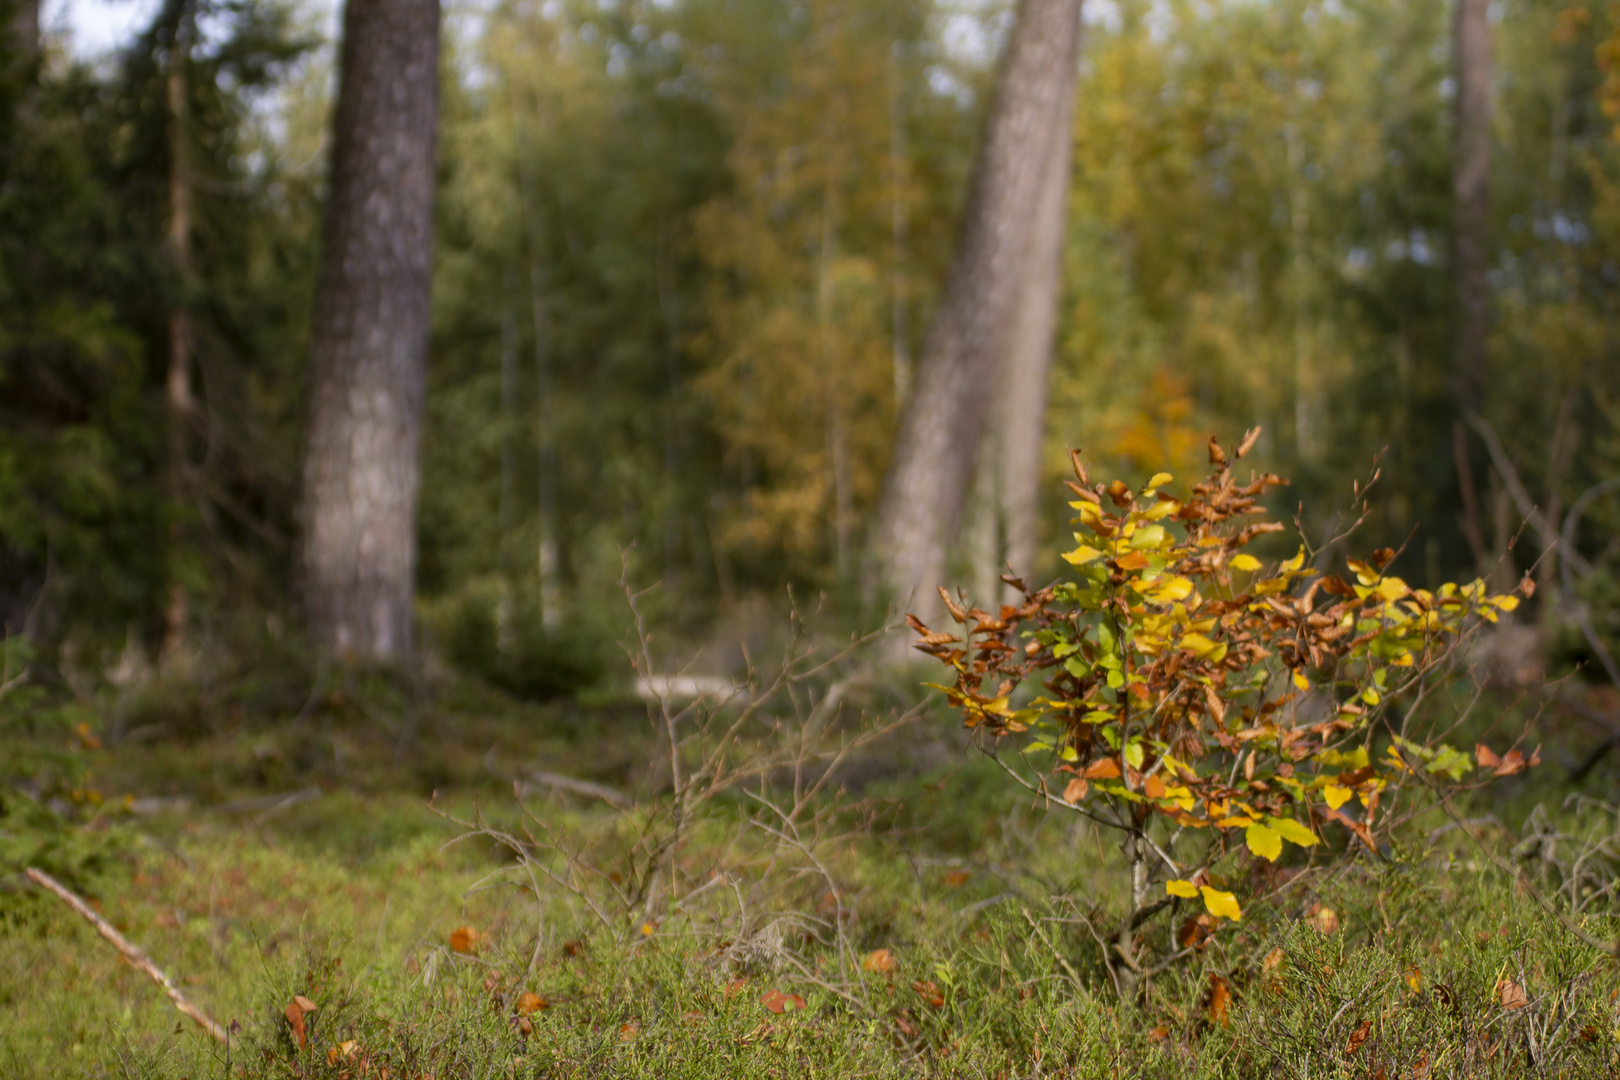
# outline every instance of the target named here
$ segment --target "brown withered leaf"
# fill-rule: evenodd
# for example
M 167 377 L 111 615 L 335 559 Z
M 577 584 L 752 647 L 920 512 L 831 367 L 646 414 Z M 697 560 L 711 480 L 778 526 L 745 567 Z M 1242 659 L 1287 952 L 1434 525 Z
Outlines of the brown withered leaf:
M 867 971 L 888 974 L 897 970 L 898 964 L 891 951 L 885 947 L 870 952 L 863 957 L 861 964 L 862 968 Z
M 1231 984 L 1222 976 L 1213 974 L 1207 998 L 1206 1013 L 1212 1023 L 1226 1026 L 1229 1022 L 1229 1014 L 1232 998 Z
M 1527 570 L 1523 576 L 1518 586 L 1519 590 L 1526 599 L 1533 597 L 1537 587 L 1535 581 Z
M 455 929 L 449 936 L 449 946 L 455 953 L 471 954 L 477 951 L 483 936 L 476 928 L 469 926 L 465 926 Z
M 1195 917 L 1185 920 L 1178 929 L 1177 939 L 1181 947 L 1201 950 L 1212 931 L 1213 918 L 1205 912 Z
M 1262 433 L 1262 428 L 1257 426 L 1248 430 L 1244 435 L 1235 452 L 1235 458 L 1241 458 L 1246 455 L 1255 444 Z
M 972 876 L 972 870 L 959 868 L 948 871 L 944 874 L 943 880 L 946 887 L 954 889 L 963 886 Z
M 1350 1036 L 1345 1048 L 1345 1056 L 1353 1056 L 1365 1042 L 1371 1033 L 1372 1025 L 1371 1020 L 1362 1020 Z
M 304 1049 L 308 1044 L 308 1034 L 305 1017 L 319 1008 L 316 1004 L 303 995 L 296 995 L 284 1010 L 284 1015 L 292 1031 L 293 1036 L 299 1048 Z
M 923 635 L 913 646 L 920 649 L 927 647 L 960 642 L 960 637 L 940 632 L 933 632 Z
M 934 1008 L 942 1008 L 946 1002 L 935 982 L 918 980 L 912 983 L 912 989 L 924 998 L 926 1003 Z
M 936 586 L 938 592 L 945 604 L 947 609 L 955 620 L 959 623 L 965 623 L 968 619 L 968 612 L 955 602 L 943 586 Z
M 1106 490 L 1111 500 L 1117 505 L 1121 507 L 1129 506 L 1134 500 L 1134 495 L 1129 487 L 1121 480 L 1116 479 L 1109 484 Z
M 1500 777 L 1514 775 L 1526 769 L 1540 764 L 1540 747 L 1538 744 L 1528 761 L 1518 749 L 1510 749 L 1493 767 L 1493 775 Z
M 1150 1042 L 1157 1043 L 1162 1043 L 1168 1041 L 1169 1037 L 1169 1029 L 1167 1025 L 1160 1023 L 1151 1029 L 1149 1033 Z
M 1341 577 L 1335 574 L 1319 579 L 1321 589 L 1329 594 L 1348 598 L 1355 598 L 1356 594 L 1353 587 Z
M 640 1019 L 631 1019 L 620 1025 L 619 1032 L 620 1041 L 632 1041 L 640 1035 L 642 1027 Z
M 1065 786 L 1062 797 L 1065 802 L 1075 804 L 1084 799 L 1089 789 L 1089 782 L 1083 778 L 1076 777 L 1070 779 Z
M 806 1008 L 805 999 L 796 993 L 785 993 L 777 988 L 768 991 L 762 996 L 761 1001 L 765 1008 L 773 1014 L 780 1015 L 788 1011 Z
M 1504 978 L 1498 980 L 1494 987 L 1499 1001 L 1503 1008 L 1510 1010 L 1516 1010 L 1528 1006 L 1528 998 L 1523 988 L 1512 980 Z
M 1227 456 L 1215 437 L 1211 435 L 1208 445 L 1208 453 L 1209 463 L 1218 467 L 1224 467 L 1228 462 Z
M 583 940 L 577 939 L 573 939 L 564 942 L 562 946 L 562 951 L 565 957 L 572 958 L 582 955 L 586 950 L 586 944 Z
M 1081 451 L 1075 447 L 1068 451 L 1072 467 L 1081 484 L 1090 484 L 1088 472 L 1082 458 Z
M 1121 775 L 1118 759 L 1107 757 L 1096 760 L 1088 765 L 1083 774 L 1083 778 L 1088 780 L 1111 779 L 1118 779 Z
M 1375 550 L 1370 557 L 1372 564 L 1381 571 L 1393 560 L 1396 554 L 1395 550 L 1388 547 Z
M 550 1008 L 549 1003 L 541 996 L 532 992 L 526 992 L 520 995 L 515 1004 L 515 1010 L 520 1015 L 527 1015 Z

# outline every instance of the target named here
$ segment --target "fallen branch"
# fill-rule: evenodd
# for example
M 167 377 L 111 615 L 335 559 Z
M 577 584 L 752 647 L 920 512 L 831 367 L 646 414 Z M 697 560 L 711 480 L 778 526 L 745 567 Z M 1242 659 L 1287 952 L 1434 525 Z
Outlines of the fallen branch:
M 604 785 L 573 777 L 541 771 L 531 771 L 526 775 L 530 784 L 525 787 L 536 785 L 548 787 L 604 801 L 615 807 L 622 809 L 632 806 L 634 801 L 629 795 Z
M 218 1042 L 228 1045 L 228 1037 L 225 1031 L 204 1012 L 189 1001 L 162 970 L 153 963 L 142 950 L 128 941 L 113 927 L 95 912 L 86 902 L 45 872 L 33 867 L 27 867 L 25 873 L 33 882 L 53 893 L 94 926 L 98 933 L 114 947 L 130 963 L 143 971 L 162 988 L 180 1012 L 194 1021 Z

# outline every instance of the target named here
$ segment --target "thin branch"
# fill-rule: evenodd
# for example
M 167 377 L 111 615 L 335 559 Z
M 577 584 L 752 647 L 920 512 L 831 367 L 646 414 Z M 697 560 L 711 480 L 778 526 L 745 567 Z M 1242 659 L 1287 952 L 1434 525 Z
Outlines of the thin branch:
M 186 997 L 163 971 L 154 964 L 140 948 L 132 944 L 98 914 L 83 900 L 44 871 L 30 866 L 25 871 L 28 878 L 55 895 L 91 924 L 127 961 L 145 973 L 162 988 L 179 1012 L 196 1022 L 210 1037 L 227 1046 L 229 1041 L 226 1031 Z

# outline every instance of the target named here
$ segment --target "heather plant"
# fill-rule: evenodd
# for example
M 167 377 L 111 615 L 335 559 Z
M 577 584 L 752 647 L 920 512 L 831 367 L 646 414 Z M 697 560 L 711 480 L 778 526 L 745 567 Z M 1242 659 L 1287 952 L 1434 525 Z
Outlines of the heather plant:
M 1287 481 L 1267 472 L 1239 482 L 1232 469 L 1259 437 L 1255 428 L 1231 454 L 1210 439 L 1211 474 L 1182 498 L 1167 491 L 1174 478 L 1161 472 L 1135 490 L 1122 481 L 1093 484 L 1078 453 L 1072 453 L 1075 547 L 1062 554 L 1075 576 L 1034 589 L 1012 575 L 1002 579 L 1024 598 L 993 613 L 940 591 L 958 632 L 939 632 L 908 616 L 920 649 L 948 666 L 955 679 L 938 686 L 1008 776 L 1051 805 L 1067 808 L 1120 835 L 1130 880 L 1129 908 L 1114 930 L 1098 934 L 1114 984 L 1127 994 L 1243 917 L 1237 885 L 1221 874 L 1241 852 L 1275 865 L 1290 847 L 1320 861 L 1325 828 L 1340 827 L 1352 838 L 1330 860 L 1364 851 L 1382 856 L 1399 796 L 1464 787 L 1537 764 L 1537 755 L 1478 746 L 1472 756 L 1446 742 L 1439 705 L 1460 673 L 1460 641 L 1518 605 L 1517 596 L 1490 594 L 1482 581 L 1418 590 L 1386 571 L 1398 553 L 1388 548 L 1346 563 L 1347 576 L 1318 569 L 1355 526 L 1316 550 L 1303 536 L 1296 555 L 1270 566 L 1243 549 L 1286 526 L 1268 518 L 1262 498 Z M 1192 907 L 1167 943 L 1155 947 L 1144 926 L 1159 911 Z M 1362 515 L 1376 473 L 1356 489 Z

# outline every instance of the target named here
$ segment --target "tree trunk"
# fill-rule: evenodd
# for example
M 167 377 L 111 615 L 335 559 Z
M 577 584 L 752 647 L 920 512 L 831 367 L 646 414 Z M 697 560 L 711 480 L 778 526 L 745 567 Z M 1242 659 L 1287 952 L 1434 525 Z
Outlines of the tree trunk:
M 873 538 L 874 567 L 881 582 L 899 602 L 925 610 L 934 585 L 944 578 L 946 552 L 967 497 L 996 375 L 1006 349 L 1034 234 L 1040 194 L 1050 167 L 1048 142 L 1060 112 L 1070 107 L 1080 28 L 1080 0 L 1022 0 L 998 74 L 953 261 L 924 345 L 911 394 L 905 404 Z
M 303 472 L 301 567 L 303 600 L 312 643 L 323 653 L 386 661 L 405 659 L 413 649 L 412 601 L 416 555 L 415 517 L 419 482 L 419 446 L 428 344 L 438 92 L 439 0 L 349 0 L 345 8 L 339 96 L 334 121 L 330 190 L 310 356 L 311 399 Z
M 1036 206 L 1035 224 L 1000 381 L 994 393 L 991 416 L 976 473 L 974 566 L 980 577 L 974 597 L 982 604 L 1019 599 L 998 580 L 1008 565 L 1018 575 L 1032 574 L 1038 551 L 1038 523 L 1047 394 L 1061 286 L 1073 144 L 1072 126 L 1076 68 L 1070 66 L 1062 105 L 1044 142 L 1048 149 L 1046 172 Z
M 192 420 L 191 369 L 191 326 L 187 304 L 192 272 L 191 251 L 192 189 L 187 150 L 188 128 L 187 70 L 189 53 L 189 13 L 182 13 L 175 27 L 169 53 L 166 87 L 170 126 L 170 211 L 166 243 L 177 289 L 169 317 L 169 355 L 166 382 L 167 429 L 167 492 L 175 518 L 170 527 L 169 585 L 164 617 L 165 631 L 159 658 L 167 666 L 183 653 L 189 609 L 187 593 L 179 577 L 179 554 L 186 536 L 178 515 L 189 494 L 188 434 Z
M 1489 261 L 1489 207 L 1488 186 L 1491 158 L 1491 34 L 1487 0 L 1456 0 L 1453 47 L 1456 84 L 1453 177 L 1454 205 L 1453 260 L 1457 320 L 1455 387 L 1460 409 L 1484 415 L 1486 403 L 1486 354 L 1491 304 L 1487 273 Z M 1484 550 L 1482 526 L 1475 499 L 1464 507 L 1464 529 L 1482 573 L 1492 554 Z M 1471 493 L 1477 486 L 1465 431 L 1458 442 L 1459 487 Z
M 40 0 L 13 0 L 10 10 L 11 44 L 15 60 L 19 65 L 31 62 L 39 54 L 41 30 Z

